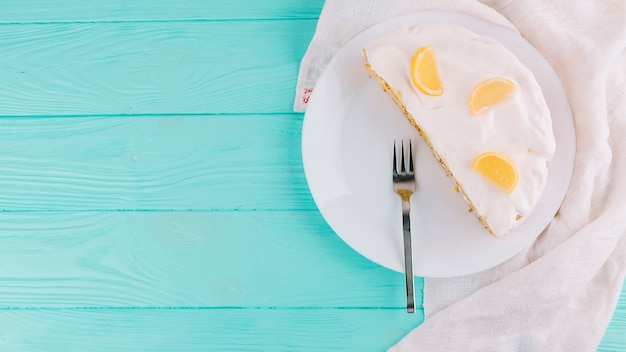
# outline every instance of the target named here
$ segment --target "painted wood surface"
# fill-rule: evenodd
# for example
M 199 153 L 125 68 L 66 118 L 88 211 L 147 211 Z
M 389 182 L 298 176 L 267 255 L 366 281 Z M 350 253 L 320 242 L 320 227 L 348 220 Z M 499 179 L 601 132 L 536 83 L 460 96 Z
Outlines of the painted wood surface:
M 0 13 L 0 322 L 0 351 L 382 351 L 424 320 L 421 307 L 414 316 L 403 312 L 403 275 L 375 265 L 352 250 L 335 235 L 318 212 L 307 187 L 299 151 L 303 115 L 291 112 L 299 63 L 314 32 L 323 0 L 224 1 L 70 0 L 3 1 Z M 602 342 L 599 351 L 626 351 L 626 291 Z M 418 304 L 422 299 L 422 280 L 417 281 Z
M 11 311 L 0 311 L 0 341 L 20 349 L 32 351 L 58 350 L 63 351 L 283 351 L 370 351 L 383 350 L 396 342 L 416 325 L 416 316 L 410 316 L 399 310 L 342 310 L 286 309 L 263 310 L 255 309 L 104 309 L 69 310 L 59 310 Z
M 315 29 L 316 19 L 278 20 L 179 22 L 68 23 L 40 24 L 6 24 L 1 26 L 0 47 L 0 77 L 4 86 L 0 93 L 0 116 L 39 116 L 130 115 L 145 114 L 162 115 L 236 113 L 258 114 L 263 113 L 291 113 L 299 62 Z
M 302 166 L 300 145 L 302 114 L 182 116 L 174 115 L 114 117 L 96 117 L 88 116 L 76 118 L 47 117 L 31 118 L 0 118 L 0 147 L 3 152 L 0 161 L 0 209 L 7 211 L 30 211 L 87 210 L 91 211 L 148 210 L 176 211 L 231 210 L 316 210 L 315 205 L 308 189 Z
M 404 303 L 403 275 L 381 267 L 362 257 L 342 242 L 315 211 L 230 211 L 168 212 L 146 211 L 98 212 L 17 212 L 1 214 L 0 245 L 0 307 L 13 308 L 158 307 L 228 307 L 246 309 L 302 308 L 309 309 L 370 309 L 402 310 Z M 420 290 L 416 301 L 422 301 Z
M 318 19 L 324 0 L 263 0 L 252 3 L 247 0 L 189 0 L 167 1 L 141 0 L 93 0 L 89 1 L 71 0 L 55 0 L 53 5 L 47 0 L 13 0 L 3 1 L 0 16 L 0 23 L 14 23 L 79 22 L 167 21 L 221 21 L 244 20 L 289 19 Z

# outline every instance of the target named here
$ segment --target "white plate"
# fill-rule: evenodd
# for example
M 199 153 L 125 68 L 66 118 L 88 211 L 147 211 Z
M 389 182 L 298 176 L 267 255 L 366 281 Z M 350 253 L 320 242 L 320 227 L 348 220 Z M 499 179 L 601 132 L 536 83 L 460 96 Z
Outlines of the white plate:
M 426 277 L 449 277 L 475 273 L 500 264 L 530 245 L 550 222 L 563 200 L 572 174 L 575 152 L 575 131 L 569 103 L 561 83 L 552 68 L 538 52 L 515 31 L 460 13 L 437 11 L 424 11 L 398 17 L 376 25 L 359 34 L 337 53 L 317 83 L 309 101 L 303 124 L 302 149 L 305 174 L 316 205 L 333 230 L 351 247 L 374 262 L 397 271 L 403 272 L 403 256 L 400 199 L 392 190 L 391 177 L 393 140 L 412 138 L 416 143 L 416 163 L 418 188 L 412 199 L 411 218 L 415 275 Z M 503 238 L 495 238 L 488 234 L 474 214 L 468 212 L 468 206 L 432 155 L 430 150 L 391 99 L 365 69 L 362 49 L 368 41 L 379 35 L 403 25 L 420 23 L 448 23 L 462 25 L 475 32 L 496 39 L 513 53 L 533 72 L 541 87 L 551 112 L 557 147 L 551 164 L 545 191 L 535 209 L 519 227 Z

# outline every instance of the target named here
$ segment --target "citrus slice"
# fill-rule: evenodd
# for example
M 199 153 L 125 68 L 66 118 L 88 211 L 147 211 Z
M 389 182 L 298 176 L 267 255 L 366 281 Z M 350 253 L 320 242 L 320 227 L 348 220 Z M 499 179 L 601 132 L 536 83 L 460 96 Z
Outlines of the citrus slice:
M 513 161 L 505 155 L 497 152 L 486 152 L 477 156 L 472 163 L 472 167 L 477 171 L 485 178 L 494 184 L 503 191 L 507 193 L 512 193 L 515 189 L 518 183 L 518 173 L 517 168 Z
M 439 96 L 443 94 L 443 86 L 440 77 L 435 53 L 432 47 L 428 46 L 423 46 L 414 55 L 411 61 L 410 73 L 413 84 L 423 93 L 430 96 Z
M 469 107 L 470 113 L 474 116 L 476 116 L 487 110 L 491 107 L 505 100 L 512 95 L 512 94 L 516 89 L 516 84 L 512 81 L 508 79 L 499 77 L 484 80 L 475 86 L 472 90 L 469 99 Z

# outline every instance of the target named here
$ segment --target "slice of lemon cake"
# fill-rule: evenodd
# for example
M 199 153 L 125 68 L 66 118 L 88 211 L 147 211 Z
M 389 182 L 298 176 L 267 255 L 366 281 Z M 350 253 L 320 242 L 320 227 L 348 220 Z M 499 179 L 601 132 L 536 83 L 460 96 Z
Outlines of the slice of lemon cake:
M 499 237 L 508 233 L 527 217 L 538 201 L 545 187 L 549 163 L 556 148 L 550 113 L 540 88 L 531 71 L 503 46 L 491 38 L 479 35 L 461 26 L 440 24 L 404 27 L 377 37 L 364 48 L 365 66 L 389 94 L 432 149 L 433 153 L 483 224 L 492 235 Z

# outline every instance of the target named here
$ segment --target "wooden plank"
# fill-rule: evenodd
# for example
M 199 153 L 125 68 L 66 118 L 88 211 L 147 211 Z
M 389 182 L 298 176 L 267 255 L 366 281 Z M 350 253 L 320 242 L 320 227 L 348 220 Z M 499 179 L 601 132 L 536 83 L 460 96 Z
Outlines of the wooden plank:
M 75 351 L 284 351 L 382 351 L 394 344 L 413 327 L 421 322 L 421 314 L 410 315 L 398 310 L 336 310 L 332 309 L 312 310 L 277 310 L 269 309 L 247 310 L 212 309 L 208 310 L 146 310 L 142 309 L 120 310 L 111 309 L 91 310 L 4 310 L 0 311 L 0 341 L 5 350 L 47 351 L 52 350 Z
M 4 211 L 61 210 L 260 210 L 316 209 L 308 188 L 302 166 L 300 144 L 302 121 L 302 114 L 286 114 L 259 116 L 169 116 L 57 118 L 0 118 L 0 209 Z
M 269 309 L 243 310 L 233 309 L 55 309 L 51 310 L 0 310 L 0 341 L 5 350 L 47 351 L 51 350 L 76 351 L 241 351 L 382 351 L 393 345 L 423 320 L 421 313 L 410 315 L 398 310 L 379 310 L 289 309 L 285 310 Z M 606 335 L 597 351 L 603 352 L 626 351 L 626 343 L 622 328 L 619 335 L 609 339 Z
M 113 307 L 228 307 L 241 309 L 306 307 L 310 308 L 329 307 L 340 309 L 363 307 L 404 311 L 404 275 L 381 267 L 358 254 L 336 236 L 317 212 L 89 212 L 3 213 L 1 217 L 0 242 L 0 308 Z M 421 302 L 422 280 L 416 280 L 417 302 Z
M 608 327 L 597 350 L 599 352 L 607 352 L 626 351 L 626 309 L 620 309 L 615 312 L 615 314 Z
M 16 0 L 3 2 L 0 14 L 0 23 L 66 22 L 77 21 L 143 21 L 166 20 L 221 20 L 244 19 L 315 19 L 319 16 L 324 0 L 267 0 L 252 2 L 245 0 L 214 1 L 198 0 L 159 1 L 145 0 L 93 0 L 88 2 L 77 0 L 55 0 L 53 7 L 48 0 Z
M 605 352 L 626 351 L 626 286 L 624 286 L 614 314 L 610 323 L 606 330 L 602 340 L 597 350 L 599 352 Z
M 2 85 L 0 92 L 0 116 L 99 115 L 256 113 L 291 112 L 299 63 L 315 30 L 316 20 L 279 21 L 265 21 L 109 23 L 3 25 L 0 37 L 0 78 Z

